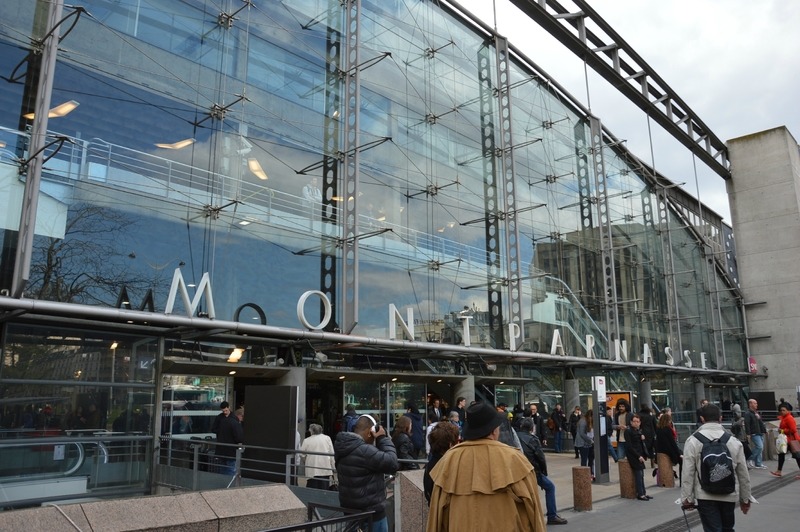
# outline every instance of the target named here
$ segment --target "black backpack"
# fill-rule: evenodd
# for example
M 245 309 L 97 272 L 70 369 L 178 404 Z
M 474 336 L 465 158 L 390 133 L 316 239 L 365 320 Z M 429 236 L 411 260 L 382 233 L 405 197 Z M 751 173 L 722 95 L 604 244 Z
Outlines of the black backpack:
M 718 439 L 710 440 L 698 431 L 693 434 L 702 444 L 700 463 L 698 467 L 700 483 L 703 490 L 712 494 L 729 494 L 735 492 L 735 478 L 733 461 L 727 445 L 731 435 L 727 432 Z

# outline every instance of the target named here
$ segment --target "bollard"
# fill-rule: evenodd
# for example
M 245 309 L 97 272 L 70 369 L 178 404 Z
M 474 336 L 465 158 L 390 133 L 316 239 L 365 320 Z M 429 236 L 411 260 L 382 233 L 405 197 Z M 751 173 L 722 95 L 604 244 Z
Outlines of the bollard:
M 592 490 L 591 471 L 589 467 L 583 466 L 575 466 L 572 468 L 573 490 L 573 506 L 575 511 L 592 511 Z
M 658 486 L 672 489 L 675 485 L 674 481 L 673 468 L 672 462 L 668 454 L 661 453 L 657 453 L 658 480 L 659 478 Z
M 623 498 L 632 499 L 636 499 L 636 492 L 635 481 L 633 471 L 628 463 L 627 459 L 620 459 L 618 463 L 619 471 L 620 496 Z

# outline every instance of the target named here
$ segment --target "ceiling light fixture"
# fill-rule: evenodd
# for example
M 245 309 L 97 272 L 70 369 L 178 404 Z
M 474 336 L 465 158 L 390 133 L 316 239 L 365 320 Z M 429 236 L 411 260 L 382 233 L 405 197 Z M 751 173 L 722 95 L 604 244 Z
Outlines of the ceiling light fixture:
M 229 375 L 234 375 L 236 374 L 236 370 L 233 370 L 229 372 Z
M 244 352 L 244 348 L 235 347 L 231 352 L 228 359 L 227 358 L 227 362 L 232 363 L 238 363 L 238 362 L 241 358 Z
M 48 118 L 54 118 L 61 117 L 65 116 L 71 112 L 81 104 L 75 100 L 71 100 L 50 109 L 48 113 Z M 32 112 L 22 116 L 29 120 L 33 120 L 36 114 Z
M 118 342 L 114 341 L 109 348 L 113 350 L 117 348 L 118 346 Z
M 165 143 L 156 143 L 155 146 L 159 148 L 176 150 L 184 148 L 194 143 L 196 139 L 192 138 L 186 138 L 188 139 L 181 140 L 171 144 Z
M 259 162 L 256 158 L 249 158 L 247 162 L 249 171 L 262 180 L 267 180 L 268 176 L 261 166 Z
M 251 221 L 247 220 L 243 220 L 238 223 L 238 224 L 242 226 L 246 226 L 251 224 Z

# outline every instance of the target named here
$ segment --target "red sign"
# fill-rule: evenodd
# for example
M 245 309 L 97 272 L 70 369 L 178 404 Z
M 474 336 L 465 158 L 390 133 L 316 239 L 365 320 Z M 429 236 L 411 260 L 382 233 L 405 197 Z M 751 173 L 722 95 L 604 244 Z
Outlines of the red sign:
M 749 372 L 752 373 L 757 373 L 758 371 L 758 366 L 756 361 L 754 357 L 750 357 L 748 358 L 749 366 Z

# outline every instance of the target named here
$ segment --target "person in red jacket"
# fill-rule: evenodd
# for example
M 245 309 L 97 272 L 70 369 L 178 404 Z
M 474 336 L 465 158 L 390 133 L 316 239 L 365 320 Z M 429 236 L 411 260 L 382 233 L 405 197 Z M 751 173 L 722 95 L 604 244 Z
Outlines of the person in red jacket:
M 786 436 L 788 442 L 796 441 L 800 440 L 797 430 L 796 422 L 788 404 L 782 403 L 779 408 L 780 425 L 779 426 L 780 431 Z M 771 472 L 771 474 L 778 477 L 782 476 L 782 470 L 787 453 L 778 453 L 778 467 L 776 471 Z M 792 453 L 790 448 L 789 451 L 792 454 L 800 469 L 800 453 Z M 800 480 L 800 475 L 796 475 L 795 479 Z

